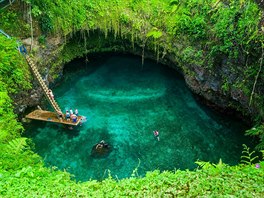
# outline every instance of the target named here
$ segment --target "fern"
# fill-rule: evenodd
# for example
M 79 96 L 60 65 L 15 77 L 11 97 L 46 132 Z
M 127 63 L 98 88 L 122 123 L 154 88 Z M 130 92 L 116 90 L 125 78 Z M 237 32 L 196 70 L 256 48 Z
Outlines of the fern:
M 262 159 L 264 159 L 264 150 L 259 151 L 262 153 Z
M 253 136 L 258 136 L 260 138 L 260 142 L 256 147 L 257 151 L 258 150 L 264 149 L 264 124 L 257 126 L 250 129 L 245 132 L 246 135 Z
M 26 143 L 27 138 L 17 138 L 15 139 L 14 139 L 11 141 L 9 143 L 7 147 L 7 149 L 10 151 L 8 152 L 16 153 L 14 154 L 20 153 L 27 145 L 27 141 Z
M 194 162 L 200 167 L 203 169 L 208 169 L 213 167 L 211 163 L 209 162 L 199 161 Z
M 261 126 L 254 127 L 248 130 L 247 130 L 245 134 L 248 135 L 252 136 L 259 135 L 264 135 L 264 125 L 259 125 Z
M 256 147 L 257 150 L 261 150 L 264 149 L 264 143 L 263 138 L 264 140 L 264 134 L 261 139 L 262 139 L 261 142 L 262 143 L 259 143 Z
M 222 169 L 225 165 L 222 161 L 222 159 L 220 158 L 218 163 L 216 164 L 208 162 L 200 161 L 196 161 L 195 163 L 200 167 L 203 169 L 210 169 L 214 168 L 218 169 Z
M 243 148 L 244 146 L 242 153 L 241 159 L 241 163 L 247 164 L 248 165 L 252 165 L 254 160 L 258 159 L 258 156 L 254 156 L 253 158 L 253 153 L 254 155 L 255 151 L 250 152 L 250 148 L 248 147 L 244 144 L 243 143 Z

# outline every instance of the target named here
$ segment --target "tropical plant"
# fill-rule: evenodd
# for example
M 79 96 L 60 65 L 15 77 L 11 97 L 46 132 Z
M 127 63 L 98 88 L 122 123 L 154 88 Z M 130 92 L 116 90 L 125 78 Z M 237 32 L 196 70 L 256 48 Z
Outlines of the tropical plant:
M 260 62 L 263 34 L 263 30 L 259 26 L 261 17 L 263 13 L 253 1 L 238 0 L 214 0 L 210 1 L 198 0 L 126 0 L 105 1 L 107 0 L 51 1 L 26 0 L 32 9 L 35 25 L 39 25 L 45 38 L 54 34 L 65 37 L 65 41 L 76 41 L 62 47 L 60 56 L 50 71 L 56 71 L 61 64 L 90 52 L 109 51 L 116 49 L 117 40 L 131 41 L 131 46 L 139 46 L 154 51 L 159 55 L 159 49 L 163 50 L 163 58 L 168 54 L 176 60 L 182 70 L 187 73 L 192 73 L 192 66 L 202 67 L 217 75 L 217 71 L 221 71 L 223 59 L 228 62 L 234 80 L 224 76 L 222 89 L 226 92 L 233 89 L 232 85 L 236 85 L 248 96 L 253 92 L 252 104 L 258 103 L 263 110 L 263 97 L 261 93 L 264 78 Z M 15 39 L 10 40 L 0 35 L 0 151 L 0 197 L 7 197 L 222 197 L 263 197 L 264 169 L 264 162 L 259 163 L 260 169 L 252 166 L 257 159 L 245 144 L 241 161 L 244 165 L 230 166 L 223 163 L 221 159 L 215 164 L 200 161 L 196 162 L 202 168 L 195 171 L 184 170 L 166 171 L 162 172 L 158 171 L 148 172 L 145 177 L 139 178 L 137 173 L 138 167 L 132 172 L 132 177 L 118 181 L 114 180 L 109 171 L 109 179 L 101 181 L 91 181 L 80 183 L 75 182 L 73 177 L 66 172 L 58 171 L 55 167 L 45 168 L 41 158 L 30 150 L 26 139 L 21 137 L 22 127 L 13 111 L 12 100 L 10 96 L 22 90 L 30 88 L 30 77 L 27 65 L 16 49 L 17 44 Z M 29 26 L 26 21 L 21 20 L 23 13 L 15 7 L 11 8 L 0 13 L 0 26 L 13 35 L 24 37 L 30 36 Z M 247 135 L 257 135 L 263 140 L 263 125 L 247 130 Z M 96 34 L 100 39 L 92 37 Z M 40 37 L 40 41 L 44 41 L 44 37 Z M 23 31 L 16 31 L 22 27 Z
M 264 125 L 262 124 L 258 125 L 260 126 L 253 127 L 245 132 L 246 135 L 255 136 L 256 136 L 260 138 L 260 143 L 256 146 L 256 150 L 257 149 L 259 150 L 264 149 Z
M 257 160 L 255 159 L 258 159 L 258 156 L 255 155 L 255 151 L 250 152 L 250 148 L 248 147 L 244 144 L 243 145 L 243 149 L 241 159 L 241 163 L 248 164 L 246 165 L 250 165 L 255 164 L 253 163 Z

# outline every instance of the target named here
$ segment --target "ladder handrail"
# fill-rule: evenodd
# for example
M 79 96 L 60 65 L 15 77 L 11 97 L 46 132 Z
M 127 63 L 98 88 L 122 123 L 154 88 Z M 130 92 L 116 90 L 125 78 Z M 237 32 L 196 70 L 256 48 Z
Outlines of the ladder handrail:
M 11 36 L 10 36 L 2 30 L 0 28 L 0 33 L 7 37 L 7 38 L 11 38 Z
M 25 57 L 33 73 L 37 79 L 41 87 L 44 92 L 44 94 L 48 100 L 52 107 L 56 112 L 58 115 L 62 115 L 63 117 L 63 114 L 60 108 L 54 98 L 51 97 L 48 91 L 49 91 L 49 89 L 48 87 L 45 83 L 33 62 L 27 54 L 25 54 Z

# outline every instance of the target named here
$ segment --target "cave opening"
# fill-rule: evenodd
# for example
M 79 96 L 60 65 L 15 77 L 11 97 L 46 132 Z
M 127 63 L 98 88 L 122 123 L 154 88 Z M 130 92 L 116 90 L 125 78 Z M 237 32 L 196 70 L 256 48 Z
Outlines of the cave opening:
M 86 122 L 72 130 L 66 127 L 56 124 L 37 121 L 33 121 L 25 126 L 26 130 L 26 136 L 32 138 L 36 146 L 35 150 L 44 160 L 47 166 L 55 166 L 74 175 L 76 180 L 85 181 L 92 179 L 101 180 L 109 176 L 120 179 L 130 177 L 133 172 L 137 176 L 144 176 L 147 171 L 152 171 L 157 169 L 161 171 L 167 170 L 172 171 L 176 169 L 187 169 L 194 170 L 197 166 L 194 161 L 200 160 L 217 163 L 221 157 L 223 162 L 232 165 L 239 164 L 243 143 L 253 148 L 254 140 L 243 135 L 247 126 L 240 121 L 223 114 L 219 114 L 198 102 L 186 85 L 182 76 L 173 69 L 150 60 L 146 60 L 142 66 L 141 57 L 132 55 L 112 54 L 102 54 L 93 58 L 88 63 L 86 58 L 76 59 L 65 65 L 63 77 L 56 85 L 53 90 L 56 99 L 64 111 L 77 108 L 80 114 L 87 118 Z M 105 155 L 94 155 L 93 148 L 102 139 L 111 147 Z M 159 142 L 153 133 L 154 130 L 159 130 Z

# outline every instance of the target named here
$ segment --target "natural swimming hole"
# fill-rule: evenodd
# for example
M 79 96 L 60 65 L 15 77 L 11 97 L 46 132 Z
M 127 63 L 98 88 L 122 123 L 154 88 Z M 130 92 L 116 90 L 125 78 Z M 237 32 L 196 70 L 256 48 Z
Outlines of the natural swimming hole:
M 31 138 L 35 144 L 35 151 L 43 158 L 46 166 L 55 166 L 62 170 L 66 170 L 73 175 L 76 180 L 81 181 L 92 179 L 100 180 L 108 177 L 109 173 L 115 178 L 121 179 L 129 177 L 137 167 L 136 175 L 143 176 L 148 171 L 158 170 L 193 169 L 197 167 L 195 161 L 199 160 L 217 163 L 220 158 L 226 163 L 232 165 L 239 163 L 243 144 L 252 145 L 251 139 L 242 135 L 247 127 L 242 122 L 216 113 L 197 102 L 192 94 L 188 89 L 182 77 L 174 70 L 149 60 L 142 66 L 140 57 L 117 55 L 110 55 L 87 63 L 82 59 L 75 60 L 66 65 L 63 78 L 53 90 L 55 98 L 63 110 L 78 108 L 79 114 L 88 117 L 86 122 L 72 130 L 57 124 L 35 121 L 25 125 L 26 131 L 24 135 Z M 111 152 L 102 157 L 94 157 L 91 152 L 94 145 L 103 140 L 111 146 Z M 155 130 L 159 131 L 160 142 L 152 135 Z

